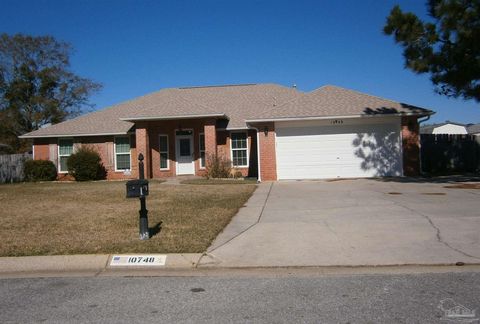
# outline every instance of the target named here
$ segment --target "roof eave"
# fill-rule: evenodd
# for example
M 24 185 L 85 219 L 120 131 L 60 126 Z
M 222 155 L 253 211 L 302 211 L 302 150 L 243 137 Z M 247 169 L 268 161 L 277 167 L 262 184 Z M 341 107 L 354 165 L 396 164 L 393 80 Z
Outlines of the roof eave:
M 29 135 L 27 134 L 19 136 L 18 137 L 22 139 L 44 138 L 48 138 L 67 137 L 82 137 L 103 136 L 112 136 L 125 135 L 129 133 L 129 131 L 125 132 L 119 132 L 99 133 L 90 133 L 70 134 L 58 134 L 38 135 Z
M 229 117 L 224 113 L 213 113 L 211 114 L 201 114 L 189 115 L 167 116 L 158 116 L 136 117 L 126 117 L 120 118 L 120 120 L 125 121 L 133 122 L 138 121 L 145 121 L 166 120 L 187 119 L 191 119 L 212 118 L 224 118 L 229 119 Z
M 263 122 L 288 121 L 313 120 L 321 120 L 339 118 L 345 119 L 352 118 L 363 118 L 380 117 L 397 116 L 395 117 L 408 116 L 416 116 L 420 117 L 427 116 L 434 114 L 436 112 L 430 111 L 426 112 L 418 113 L 406 113 L 384 114 L 371 114 L 349 115 L 322 116 L 316 116 L 294 117 L 282 117 L 272 118 L 252 119 L 244 121 L 248 123 Z

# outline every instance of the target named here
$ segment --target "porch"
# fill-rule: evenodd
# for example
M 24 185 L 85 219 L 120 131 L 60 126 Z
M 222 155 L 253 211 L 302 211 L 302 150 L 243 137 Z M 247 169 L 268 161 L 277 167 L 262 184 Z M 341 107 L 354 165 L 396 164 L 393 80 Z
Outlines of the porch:
M 202 119 L 188 119 L 139 121 L 135 121 L 135 136 L 136 156 L 131 158 L 134 165 L 136 157 L 140 153 L 144 154 L 145 174 L 146 178 L 168 178 L 187 175 L 202 176 L 206 175 L 206 167 L 209 159 L 216 157 L 226 160 L 231 161 L 233 170 L 241 172 L 243 176 L 257 177 L 257 156 L 256 131 L 247 129 L 229 130 L 222 128 L 222 120 L 212 119 Z

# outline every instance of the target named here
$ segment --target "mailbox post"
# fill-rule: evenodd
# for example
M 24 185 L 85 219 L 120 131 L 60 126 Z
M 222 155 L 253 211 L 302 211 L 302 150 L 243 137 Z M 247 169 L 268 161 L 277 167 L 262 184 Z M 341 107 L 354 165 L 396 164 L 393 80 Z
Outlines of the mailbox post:
M 134 198 L 138 197 L 140 199 L 139 222 L 139 236 L 141 240 L 147 240 L 150 238 L 148 226 L 148 211 L 146 208 L 146 197 L 149 191 L 148 186 L 148 180 L 144 179 L 144 164 L 143 162 L 144 158 L 142 154 L 139 154 L 138 158 L 139 162 L 139 180 L 132 180 L 128 181 L 126 185 L 127 189 L 127 198 Z
M 148 211 L 146 208 L 146 195 L 148 195 L 148 181 L 146 180 L 144 178 L 144 165 L 143 161 L 144 159 L 143 154 L 140 153 L 138 158 L 139 162 L 139 179 L 146 181 L 147 189 L 147 193 L 141 192 L 143 191 L 141 186 L 140 193 L 140 206 L 139 217 L 140 215 L 139 222 L 139 232 L 141 240 L 147 240 L 151 237 L 149 236 L 148 223 Z

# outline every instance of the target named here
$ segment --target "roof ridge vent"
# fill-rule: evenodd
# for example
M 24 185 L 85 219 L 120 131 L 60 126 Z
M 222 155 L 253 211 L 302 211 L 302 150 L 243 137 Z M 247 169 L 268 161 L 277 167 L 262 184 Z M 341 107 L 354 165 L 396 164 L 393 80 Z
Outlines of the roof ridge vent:
M 247 83 L 243 84 L 235 84 L 217 85 L 198 86 L 179 87 L 178 89 L 193 89 L 208 88 L 227 87 L 234 87 L 243 86 L 247 86 L 258 85 L 255 83 Z

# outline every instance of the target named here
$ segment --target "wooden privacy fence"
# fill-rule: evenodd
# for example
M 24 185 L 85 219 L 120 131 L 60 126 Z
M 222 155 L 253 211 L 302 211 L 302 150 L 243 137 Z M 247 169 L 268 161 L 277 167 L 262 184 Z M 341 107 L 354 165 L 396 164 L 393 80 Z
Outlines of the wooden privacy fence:
M 32 159 L 32 154 L 26 153 L 21 154 L 0 155 L 0 183 L 18 182 L 24 180 L 24 171 L 23 173 L 24 162 L 27 160 Z
M 480 138 L 473 135 L 460 135 L 438 134 L 421 134 L 421 153 L 422 171 L 426 173 L 439 175 L 443 174 L 460 173 L 474 173 L 480 171 Z

